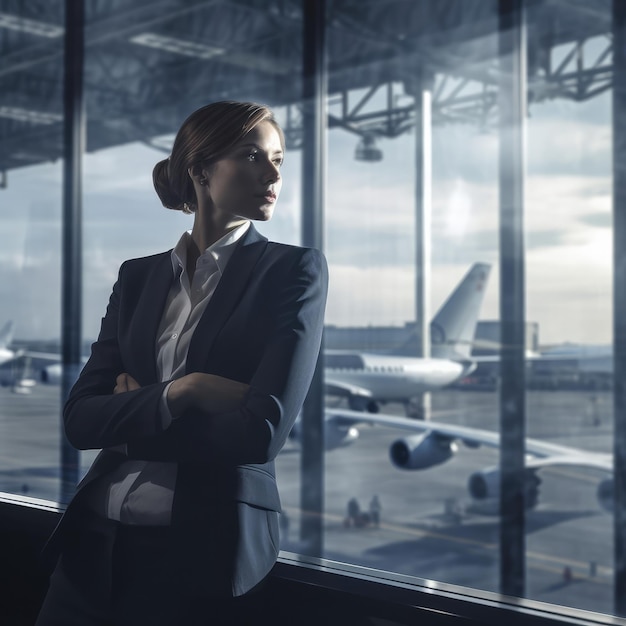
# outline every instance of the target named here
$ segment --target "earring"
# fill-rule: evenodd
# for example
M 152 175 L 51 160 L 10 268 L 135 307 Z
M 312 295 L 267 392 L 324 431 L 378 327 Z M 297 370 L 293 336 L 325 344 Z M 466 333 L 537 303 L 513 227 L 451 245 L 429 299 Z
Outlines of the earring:
M 204 177 L 203 177 L 199 179 L 199 184 L 202 186 L 206 185 L 207 181 L 208 180 Z

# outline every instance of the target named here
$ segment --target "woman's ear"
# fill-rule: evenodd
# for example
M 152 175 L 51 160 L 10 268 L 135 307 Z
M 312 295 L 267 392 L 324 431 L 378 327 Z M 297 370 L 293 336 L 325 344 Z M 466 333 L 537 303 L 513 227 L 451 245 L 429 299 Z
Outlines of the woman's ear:
M 188 174 L 193 182 L 197 183 L 202 186 L 207 184 L 208 180 L 207 173 L 201 164 L 195 164 L 188 168 Z

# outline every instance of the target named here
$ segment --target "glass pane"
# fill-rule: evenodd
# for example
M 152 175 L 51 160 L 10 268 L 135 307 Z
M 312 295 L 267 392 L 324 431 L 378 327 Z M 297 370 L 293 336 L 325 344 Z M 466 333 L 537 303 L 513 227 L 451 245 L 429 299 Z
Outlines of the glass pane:
M 54 500 L 59 498 L 60 399 L 58 387 L 38 384 L 42 367 L 59 354 L 60 326 L 61 198 L 63 35 L 63 2 L 57 0 L 40 5 L 6 1 L 0 3 L 0 169 L 0 330 L 0 491 Z
M 333 3 L 329 24 L 329 94 L 327 251 L 331 274 L 326 336 L 327 440 L 324 557 L 488 591 L 501 591 L 499 494 L 500 199 L 515 192 L 500 171 L 500 150 L 506 148 L 500 117 L 498 2 L 463 3 L 415 2 Z M 513 259 L 526 269 L 527 445 L 525 543 L 525 598 L 607 613 L 612 613 L 612 517 L 606 509 L 610 458 L 588 457 L 589 452 L 610 453 L 612 443 L 611 342 L 611 237 L 610 22 L 606 7 L 567 3 L 531 5 L 527 10 L 529 114 L 521 123 L 527 138 L 525 194 L 525 256 Z M 419 338 L 423 319 L 430 320 L 430 362 Z M 430 417 L 430 424 L 393 422 L 385 416 Z M 346 408 L 380 413 L 347 418 Z M 423 309 L 418 297 L 422 273 L 426 277 Z M 420 222 L 421 210 L 433 207 L 430 219 Z
M 328 250 L 332 281 L 327 317 L 327 349 L 361 351 L 361 366 L 334 368 L 338 354 L 330 352 L 326 379 L 340 390 L 350 384 L 358 391 L 343 398 L 337 393 L 327 398 L 332 405 L 493 429 L 497 429 L 497 396 L 492 389 L 473 393 L 443 387 L 462 378 L 470 347 L 464 329 L 473 326 L 477 314 L 497 319 L 497 282 L 489 279 L 497 262 L 498 231 L 497 180 L 497 137 L 489 127 L 493 89 L 484 90 L 481 82 L 495 61 L 497 34 L 494 3 L 483 3 L 472 27 L 463 27 L 460 14 L 437 14 L 434 3 L 369 4 L 366 12 L 348 3 L 337 2 L 330 39 L 331 120 L 337 120 L 329 130 Z M 498 518 L 480 511 L 470 513 L 465 483 L 474 468 L 498 462 L 494 450 L 461 450 L 452 461 L 445 463 L 447 441 L 378 424 L 372 427 L 355 425 L 360 435 L 353 445 L 329 451 L 326 457 L 326 557 L 439 581 L 493 589 L 498 579 Z M 472 287 L 447 309 L 440 309 L 467 274 Z M 422 266 L 427 280 L 423 313 L 416 304 L 417 280 Z M 420 347 L 421 319 L 431 320 L 430 353 Z M 434 33 L 439 19 L 452 22 L 445 41 Z M 331 420 L 327 427 L 342 430 L 340 420 Z
M 538 323 L 540 345 L 544 358 L 529 362 L 527 436 L 573 449 L 573 465 L 551 465 L 538 472 L 538 503 L 527 516 L 527 595 L 541 600 L 609 613 L 613 612 L 613 528 L 610 466 L 613 441 L 612 353 L 612 210 L 611 55 L 610 8 L 596 3 L 591 12 L 574 2 L 557 6 L 537 8 L 528 15 L 529 22 L 546 25 L 539 34 L 529 27 L 529 115 L 527 123 L 528 151 L 526 201 L 526 274 L 528 319 Z M 599 458 L 605 470 L 588 467 Z

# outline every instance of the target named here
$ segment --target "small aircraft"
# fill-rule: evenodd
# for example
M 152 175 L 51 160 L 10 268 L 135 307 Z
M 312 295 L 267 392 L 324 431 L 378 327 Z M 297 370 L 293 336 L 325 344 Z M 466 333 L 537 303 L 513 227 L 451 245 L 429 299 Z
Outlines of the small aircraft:
M 32 388 L 37 382 L 31 377 L 30 358 L 25 350 L 12 350 L 9 347 L 13 339 L 14 329 L 14 323 L 11 319 L 0 330 L 0 365 L 10 365 L 10 368 L 3 368 L 2 375 L 0 375 L 0 380 L 3 385 L 10 384 L 15 393 L 27 394 L 31 392 Z
M 380 403 L 393 402 L 403 402 L 409 415 L 411 399 L 423 393 L 439 389 L 455 382 L 473 371 L 477 365 L 470 355 L 481 305 L 483 300 L 491 266 L 485 263 L 475 263 L 440 308 L 430 323 L 431 347 L 431 358 L 411 357 L 411 337 L 394 355 L 342 350 L 326 350 L 324 354 L 325 366 L 325 390 L 328 395 L 346 397 L 350 409 L 378 412 Z
M 0 331 L 0 364 L 1 364 L 13 361 L 21 356 L 21 352 L 12 350 L 8 347 L 12 342 L 14 331 L 14 322 L 11 320 L 6 322 Z

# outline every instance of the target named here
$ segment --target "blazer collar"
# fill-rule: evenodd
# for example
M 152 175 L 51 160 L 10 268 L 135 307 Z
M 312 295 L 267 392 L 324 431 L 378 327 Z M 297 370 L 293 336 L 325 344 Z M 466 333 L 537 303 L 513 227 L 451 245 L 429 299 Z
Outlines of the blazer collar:
M 243 236 L 228 263 L 215 291 L 198 323 L 191 340 L 187 357 L 186 372 L 192 372 L 201 370 L 211 349 L 214 341 L 244 292 L 252 276 L 254 268 L 267 246 L 268 240 L 257 231 L 251 222 L 249 229 Z

